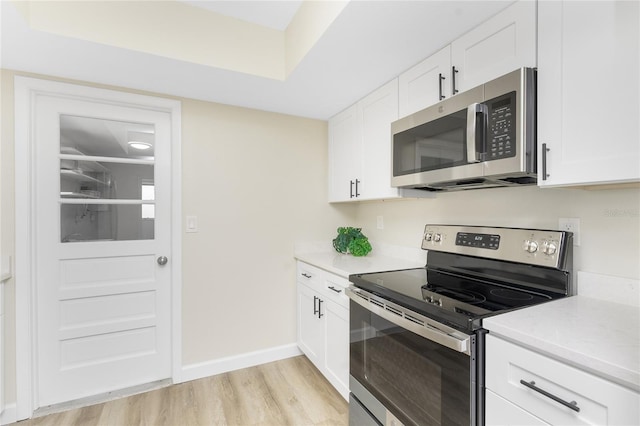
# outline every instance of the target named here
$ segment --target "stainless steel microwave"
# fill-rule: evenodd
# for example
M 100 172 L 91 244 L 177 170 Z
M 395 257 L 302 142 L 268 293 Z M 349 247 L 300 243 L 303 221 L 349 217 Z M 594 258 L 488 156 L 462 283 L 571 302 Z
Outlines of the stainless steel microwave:
M 522 68 L 494 80 L 461 93 L 392 123 L 392 174 L 391 183 L 393 187 L 408 188 L 417 188 L 434 191 L 459 190 L 536 184 L 536 69 Z

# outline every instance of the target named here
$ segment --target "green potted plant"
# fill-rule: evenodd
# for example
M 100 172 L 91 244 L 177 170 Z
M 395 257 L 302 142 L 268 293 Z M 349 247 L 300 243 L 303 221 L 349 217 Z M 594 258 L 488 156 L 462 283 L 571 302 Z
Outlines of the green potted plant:
M 361 232 L 361 228 L 347 227 L 340 227 L 337 229 L 338 235 L 333 241 L 333 246 L 338 253 L 349 253 L 356 257 L 366 256 L 372 249 L 367 237 Z

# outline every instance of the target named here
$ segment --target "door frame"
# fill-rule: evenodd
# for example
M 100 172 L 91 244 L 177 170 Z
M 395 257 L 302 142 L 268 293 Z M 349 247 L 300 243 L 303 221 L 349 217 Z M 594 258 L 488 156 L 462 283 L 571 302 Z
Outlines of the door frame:
M 37 97 L 45 95 L 165 112 L 170 115 L 171 129 L 171 248 L 169 256 L 172 261 L 171 282 L 171 378 L 174 383 L 181 382 L 182 362 L 182 316 L 181 311 L 182 241 L 181 140 L 181 101 L 175 100 L 28 77 L 16 76 L 14 80 L 15 112 L 14 158 L 15 174 L 15 281 L 16 327 L 16 420 L 31 418 L 34 411 L 36 390 L 35 364 L 36 360 L 35 310 L 36 276 L 35 251 L 35 211 L 33 154 L 35 147 L 33 133 Z

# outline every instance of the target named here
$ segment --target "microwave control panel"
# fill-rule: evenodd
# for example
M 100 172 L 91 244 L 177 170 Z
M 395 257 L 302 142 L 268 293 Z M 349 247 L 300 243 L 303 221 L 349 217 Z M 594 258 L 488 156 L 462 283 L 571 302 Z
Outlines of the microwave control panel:
M 512 92 L 490 100 L 486 102 L 488 109 L 488 125 L 486 155 L 485 160 L 494 160 L 516 156 L 516 92 Z

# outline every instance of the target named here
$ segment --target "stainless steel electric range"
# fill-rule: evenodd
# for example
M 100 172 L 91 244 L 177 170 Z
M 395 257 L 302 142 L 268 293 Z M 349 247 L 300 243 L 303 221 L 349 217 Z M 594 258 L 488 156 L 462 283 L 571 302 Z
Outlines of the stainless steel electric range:
M 482 328 L 482 320 L 486 317 L 572 295 L 572 234 L 562 231 L 447 225 L 426 225 L 421 248 L 428 250 L 426 266 L 422 268 L 352 275 L 348 277 L 353 285 L 346 290 L 350 298 L 350 425 L 484 425 L 484 337 L 487 331 Z

